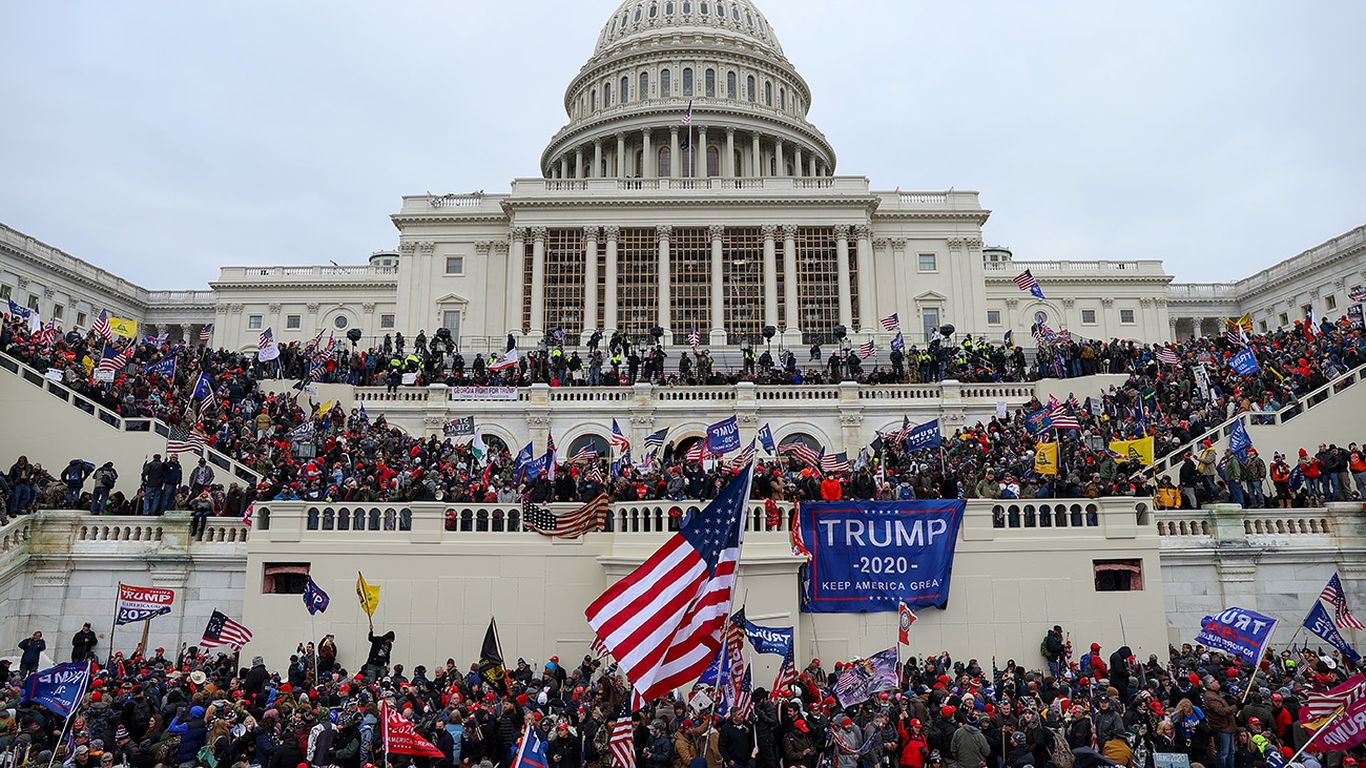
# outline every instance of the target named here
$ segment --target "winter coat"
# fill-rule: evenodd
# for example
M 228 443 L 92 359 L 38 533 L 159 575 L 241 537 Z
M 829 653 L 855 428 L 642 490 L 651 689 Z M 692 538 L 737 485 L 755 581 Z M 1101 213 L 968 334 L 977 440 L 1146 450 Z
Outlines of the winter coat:
M 950 753 L 958 768 L 977 768 L 986 761 L 990 754 L 990 745 L 982 732 L 975 726 L 968 724 L 963 724 L 954 734 L 950 743 Z

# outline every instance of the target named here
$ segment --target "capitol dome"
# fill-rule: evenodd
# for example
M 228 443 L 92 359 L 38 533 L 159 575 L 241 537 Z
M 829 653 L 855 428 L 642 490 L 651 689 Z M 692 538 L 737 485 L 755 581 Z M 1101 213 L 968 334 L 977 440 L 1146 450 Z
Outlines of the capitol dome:
M 786 57 L 770 22 L 751 0 L 624 0 L 607 18 L 591 56 L 565 91 L 564 105 L 569 121 L 551 140 L 540 159 L 543 176 L 554 179 L 720 177 L 831 176 L 835 167 L 835 153 L 822 133 L 806 120 L 811 101 L 810 88 Z

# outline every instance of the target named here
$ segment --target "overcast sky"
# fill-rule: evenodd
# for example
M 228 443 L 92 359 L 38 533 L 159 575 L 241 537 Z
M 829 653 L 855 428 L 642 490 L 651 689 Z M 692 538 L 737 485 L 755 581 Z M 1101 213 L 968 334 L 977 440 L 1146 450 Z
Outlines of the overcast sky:
M 152 288 L 200 288 L 225 264 L 355 263 L 397 241 L 389 217 L 405 194 L 507 190 L 511 178 L 535 175 L 544 143 L 564 124 L 563 89 L 588 57 L 615 0 L 501 0 L 497 2 L 6 2 L 0 9 L 5 41 L 0 48 L 0 221 Z M 1018 259 L 1159 258 L 1181 282 L 1239 278 L 1366 222 L 1366 45 L 1366 2 L 1338 2 L 923 2 L 916 0 L 759 0 L 789 56 L 814 92 L 810 118 L 836 148 L 839 174 L 868 176 L 877 189 L 976 189 L 992 213 L 985 240 L 1010 246 Z

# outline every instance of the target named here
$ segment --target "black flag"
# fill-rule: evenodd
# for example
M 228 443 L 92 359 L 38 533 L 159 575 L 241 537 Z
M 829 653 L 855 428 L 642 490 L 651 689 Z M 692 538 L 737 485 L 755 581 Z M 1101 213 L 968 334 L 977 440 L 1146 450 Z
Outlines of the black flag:
M 496 690 L 505 691 L 505 675 L 504 660 L 499 645 L 494 618 L 491 619 L 481 649 L 478 671 L 481 677 Z

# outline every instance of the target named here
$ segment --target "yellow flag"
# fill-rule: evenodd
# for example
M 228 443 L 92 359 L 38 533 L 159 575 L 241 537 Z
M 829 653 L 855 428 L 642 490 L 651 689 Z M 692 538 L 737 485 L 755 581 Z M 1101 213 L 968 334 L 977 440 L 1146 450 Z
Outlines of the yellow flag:
M 1039 442 L 1036 447 L 1035 466 L 1035 471 L 1041 474 L 1056 475 L 1058 470 L 1058 444 L 1054 442 Z
M 358 598 L 363 609 L 371 619 L 380 599 L 380 585 L 369 585 L 365 580 L 362 574 L 358 570 L 358 579 L 356 587 Z
M 136 339 L 138 325 L 137 320 L 117 318 L 112 316 L 107 318 L 111 334 L 118 336 L 131 339 Z
M 1253 323 L 1250 314 L 1245 314 L 1236 320 L 1237 324 L 1241 329 L 1249 334 L 1253 332 Z
M 320 417 L 325 416 L 331 409 L 334 405 L 336 401 L 332 400 L 328 400 L 319 408 L 318 415 Z
M 1138 462 L 1145 466 L 1151 466 L 1154 461 L 1154 439 L 1151 435 L 1137 440 L 1113 441 L 1109 443 L 1110 450 L 1123 456 L 1125 460 Z

